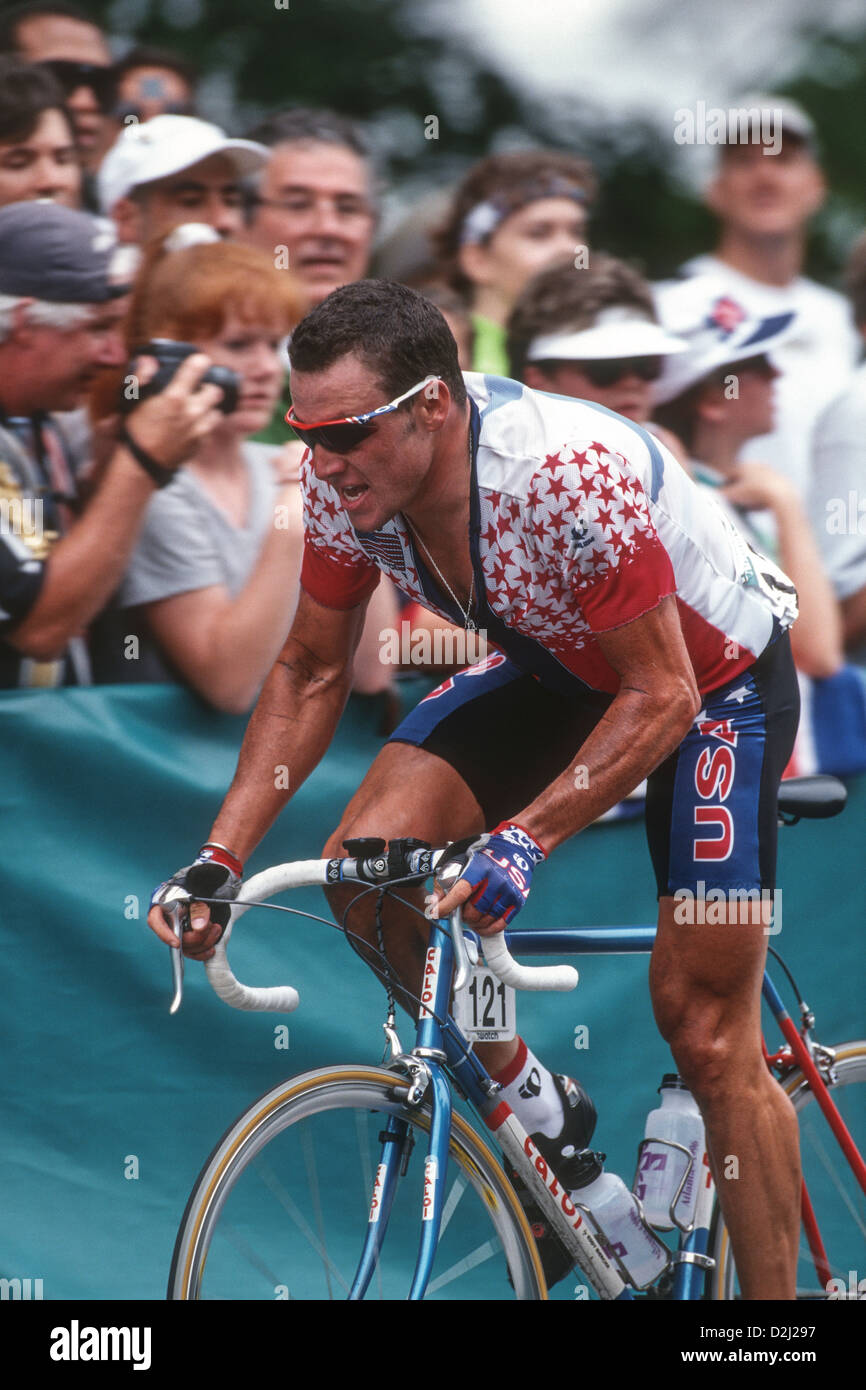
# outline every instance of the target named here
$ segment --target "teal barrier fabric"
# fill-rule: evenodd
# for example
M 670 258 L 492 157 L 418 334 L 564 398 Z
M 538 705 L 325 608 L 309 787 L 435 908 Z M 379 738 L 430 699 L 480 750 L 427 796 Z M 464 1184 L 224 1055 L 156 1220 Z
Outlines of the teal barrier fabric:
M 246 1105 L 286 1075 L 334 1062 L 380 1061 L 384 994 L 335 929 L 263 910 L 248 912 L 233 935 L 231 957 L 237 975 L 252 984 L 292 983 L 300 990 L 301 1008 L 289 1017 L 233 1012 L 217 1001 L 197 964 L 188 964 L 184 1008 L 170 1018 L 170 957 L 144 924 L 153 885 L 190 859 L 206 834 L 232 775 L 246 721 L 213 713 L 177 687 L 130 687 L 2 694 L 3 772 L 0 781 L 0 932 L 3 972 L 3 1137 L 0 1143 L 0 1278 L 40 1280 L 44 1299 L 161 1299 L 184 1200 L 202 1163 L 227 1126 Z M 630 1183 L 641 1129 L 671 1055 L 653 1025 L 646 983 L 647 958 L 592 957 L 578 963 L 582 980 L 574 995 L 528 996 L 519 1001 L 521 1030 L 548 1066 L 581 1077 L 601 1112 L 594 1142 Z M 863 1035 L 863 855 L 866 784 L 851 783 L 849 807 L 837 821 L 805 823 L 781 832 L 779 881 L 785 898 L 782 931 L 774 938 L 818 1015 L 818 1036 L 826 1043 Z M 538 874 L 520 925 L 566 926 L 652 922 L 655 912 L 653 881 L 641 823 L 595 826 L 558 851 Z M 249 871 L 283 859 L 315 856 L 381 745 L 376 703 L 352 699 L 329 753 L 254 855 Z M 323 895 L 310 889 L 296 904 L 327 916 Z M 558 1294 L 573 1297 L 568 1280 Z

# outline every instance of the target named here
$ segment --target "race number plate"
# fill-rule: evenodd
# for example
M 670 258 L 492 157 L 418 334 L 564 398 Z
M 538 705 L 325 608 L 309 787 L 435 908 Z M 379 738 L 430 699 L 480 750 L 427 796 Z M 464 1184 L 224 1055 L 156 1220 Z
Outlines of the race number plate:
M 472 970 L 468 986 L 455 994 L 453 1011 L 455 1020 L 469 1041 L 503 1041 L 513 1039 L 516 1035 L 516 1010 L 514 989 L 504 984 L 486 966 L 476 965 Z

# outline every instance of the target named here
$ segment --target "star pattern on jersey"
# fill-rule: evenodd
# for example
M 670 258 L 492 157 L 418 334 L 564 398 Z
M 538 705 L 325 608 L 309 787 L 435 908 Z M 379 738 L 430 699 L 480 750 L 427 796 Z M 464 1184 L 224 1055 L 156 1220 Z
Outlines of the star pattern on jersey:
M 576 447 L 570 444 L 544 456 L 529 477 L 524 495 L 479 485 L 478 547 L 488 606 L 507 625 L 535 639 L 569 668 L 575 669 L 577 654 L 595 643 L 581 600 L 586 594 L 603 595 L 605 581 L 639 559 L 642 547 L 657 540 L 640 480 L 622 457 L 595 441 Z M 308 463 L 305 473 L 305 519 L 311 539 L 341 565 L 376 564 L 408 594 L 449 618 L 421 588 L 408 529 L 399 515 L 373 537 L 356 534 L 335 490 L 318 480 Z
M 595 441 L 579 449 L 568 446 L 546 456 L 531 477 L 524 499 L 482 491 L 481 555 L 490 605 L 506 622 L 539 639 L 549 649 L 560 656 L 585 646 L 591 630 L 580 608 L 580 595 L 635 559 L 645 541 L 656 540 L 643 487 L 622 458 Z

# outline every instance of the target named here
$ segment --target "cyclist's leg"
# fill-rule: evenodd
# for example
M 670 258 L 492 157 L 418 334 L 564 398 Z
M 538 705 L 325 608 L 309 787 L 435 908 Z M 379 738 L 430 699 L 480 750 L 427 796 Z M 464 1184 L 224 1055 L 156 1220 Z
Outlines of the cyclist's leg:
M 678 1070 L 697 1099 L 706 1124 L 708 1147 L 725 1221 L 730 1234 L 744 1298 L 793 1298 L 799 1223 L 799 1166 L 797 1125 L 792 1106 L 767 1069 L 761 1050 L 760 993 L 767 944 L 762 925 L 749 922 L 742 909 L 727 909 L 718 925 L 678 923 L 676 902 L 668 897 L 660 900 L 658 933 L 651 963 L 651 987 L 656 1020 L 673 1053 Z
M 769 921 L 775 883 L 778 784 L 795 735 L 798 711 L 797 687 L 787 639 L 780 639 L 745 676 L 707 697 L 705 708 L 677 752 L 649 779 L 646 823 L 659 886 L 659 927 L 650 970 L 653 1003 L 660 1030 L 670 1044 L 678 1068 L 698 1100 L 706 1122 L 709 1149 L 743 1290 L 747 1298 L 792 1298 L 794 1294 L 799 1192 L 797 1126 L 790 1104 L 766 1070 L 761 1051 L 760 988 L 769 934 L 779 926 Z
M 492 657 L 444 682 L 411 712 L 376 759 L 323 852 L 339 857 L 344 839 L 367 835 L 390 839 L 411 835 L 438 845 L 482 831 L 515 814 L 563 771 L 611 699 L 573 700 L 546 690 L 497 652 Z M 422 977 L 428 926 L 422 917 L 389 898 L 383 903 L 382 924 L 387 956 L 407 987 L 400 1001 L 414 1015 Z M 377 895 L 350 885 L 339 885 L 327 889 L 332 908 L 339 921 L 351 906 L 346 925 L 374 948 L 378 947 L 375 908 Z M 517 1059 L 519 1041 L 477 1045 L 485 1065 L 495 1076 Z M 400 893 L 423 910 L 423 887 Z M 365 958 L 373 966 L 375 957 L 368 951 Z
M 466 783 L 455 770 L 436 755 L 405 743 L 387 743 L 375 760 L 322 852 L 327 858 L 345 855 L 344 840 L 367 836 L 391 840 L 411 835 L 437 846 L 484 830 L 484 814 Z M 383 939 L 389 964 L 408 992 L 401 991 L 392 973 L 391 980 L 400 1003 L 411 1014 L 417 1014 L 429 926 L 423 917 L 425 885 L 407 885 L 399 889 L 399 896 L 414 904 L 422 916 L 410 911 L 388 894 L 382 905 L 381 918 Z M 350 884 L 328 886 L 326 891 L 333 913 L 359 940 L 354 942 L 367 963 L 381 975 L 383 970 L 374 953 L 379 949 L 375 909 L 377 895 Z M 514 1044 L 507 1044 L 506 1062 L 514 1052 Z M 365 953 L 362 943 L 368 943 L 373 950 Z

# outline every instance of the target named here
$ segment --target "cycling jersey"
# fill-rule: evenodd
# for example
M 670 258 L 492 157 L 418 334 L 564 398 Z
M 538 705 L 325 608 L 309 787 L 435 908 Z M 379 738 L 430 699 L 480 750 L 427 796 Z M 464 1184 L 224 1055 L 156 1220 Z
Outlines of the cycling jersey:
M 478 598 L 477 625 L 518 667 L 565 694 L 585 690 L 616 693 L 620 679 L 604 658 L 596 637 L 652 611 L 665 596 L 676 595 L 683 634 L 701 694 L 717 689 L 750 667 L 797 615 L 795 589 L 780 569 L 749 546 L 714 502 L 697 488 L 670 453 L 641 428 L 595 404 L 535 391 L 503 378 L 467 373 L 465 379 L 471 405 L 471 473 L 469 542 Z M 374 533 L 355 532 L 335 489 L 315 476 L 309 452 L 301 465 L 305 504 L 305 552 L 300 583 L 315 600 L 331 608 L 350 609 L 369 595 L 383 570 L 403 591 L 461 626 L 465 617 L 432 577 L 400 513 Z

